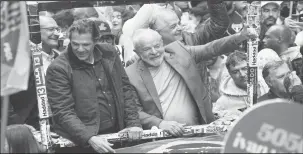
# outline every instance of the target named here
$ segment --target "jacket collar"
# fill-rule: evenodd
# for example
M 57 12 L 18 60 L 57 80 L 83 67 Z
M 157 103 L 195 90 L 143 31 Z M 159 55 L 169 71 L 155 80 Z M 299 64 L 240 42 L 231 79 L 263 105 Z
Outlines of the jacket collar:
M 106 50 L 102 51 L 100 49 L 98 46 L 99 45 L 95 45 L 93 53 L 94 55 L 94 64 L 90 64 L 80 60 L 78 58 L 72 51 L 71 44 L 69 44 L 67 49 L 67 53 L 69 57 L 70 61 L 71 67 L 76 69 L 89 67 L 90 66 L 94 65 L 101 60 L 103 59 L 101 58 L 109 58 L 114 56 L 115 55 L 111 52 Z

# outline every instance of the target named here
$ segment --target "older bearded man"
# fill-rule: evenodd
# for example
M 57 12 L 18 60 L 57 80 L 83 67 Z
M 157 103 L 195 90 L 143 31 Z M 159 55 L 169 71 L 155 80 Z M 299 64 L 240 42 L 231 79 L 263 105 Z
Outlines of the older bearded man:
M 175 136 L 181 136 L 183 133 L 183 125 L 193 125 L 210 123 L 214 120 L 214 116 L 212 112 L 212 104 L 209 99 L 208 94 L 208 90 L 199 76 L 196 64 L 205 59 L 221 55 L 229 50 L 233 50 L 237 48 L 239 43 L 250 38 L 255 36 L 249 33 L 246 29 L 241 33 L 226 37 L 209 43 L 205 45 L 197 46 L 184 46 L 180 41 L 176 41 L 164 47 L 162 37 L 158 32 L 150 29 L 141 29 L 136 31 L 133 37 L 135 52 L 139 55 L 140 59 L 125 69 L 128 75 L 132 84 L 136 89 L 139 95 L 139 99 L 137 103 L 139 110 L 139 117 L 144 128 L 149 129 L 154 125 L 170 133 Z

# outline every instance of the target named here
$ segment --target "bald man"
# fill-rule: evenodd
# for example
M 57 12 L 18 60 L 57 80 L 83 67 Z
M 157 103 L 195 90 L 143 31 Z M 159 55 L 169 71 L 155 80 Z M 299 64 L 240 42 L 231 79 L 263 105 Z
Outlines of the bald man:
M 31 71 L 28 84 L 28 89 L 12 95 L 10 97 L 10 112 L 8 122 L 10 124 L 26 124 L 30 125 L 39 130 L 39 121 L 36 91 L 34 71 L 32 69 Z M 41 42 L 38 46 L 38 49 L 41 50 L 42 56 L 44 73 L 45 73 L 49 65 L 59 54 L 58 50 L 55 49 L 58 47 L 58 40 L 60 31 L 57 24 L 53 18 L 45 16 L 40 16 L 39 19 L 40 23 L 41 37 Z M 31 53 L 35 48 L 36 44 L 30 42 L 30 47 Z M 30 23 L 33 24 L 39 24 L 38 20 L 35 20 Z
M 292 47 L 293 43 L 294 45 L 294 40 L 293 38 L 291 29 L 289 27 L 282 25 L 272 25 L 265 34 L 265 38 L 263 39 L 263 43 L 265 48 L 269 48 L 273 50 L 279 55 L 281 59 L 289 64 L 292 60 L 298 58 L 302 57 L 302 55 L 300 53 L 300 46 L 296 46 Z

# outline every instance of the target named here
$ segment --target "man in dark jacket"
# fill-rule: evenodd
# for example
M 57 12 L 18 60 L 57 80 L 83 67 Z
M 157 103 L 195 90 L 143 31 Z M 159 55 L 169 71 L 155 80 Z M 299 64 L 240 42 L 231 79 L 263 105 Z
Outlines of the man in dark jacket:
M 82 19 L 75 22 L 70 28 L 69 33 L 70 43 L 66 52 L 60 55 L 49 67 L 47 71 L 46 84 L 48 95 L 48 99 L 53 113 L 54 125 L 55 131 L 60 135 L 69 139 L 84 149 L 88 151 L 94 150 L 96 152 L 114 152 L 107 140 L 98 136 L 100 134 L 114 133 L 118 131 L 123 132 L 127 132 L 131 140 L 135 140 L 141 138 L 142 132 L 142 127 L 139 120 L 137 109 L 134 102 L 136 97 L 133 86 L 131 85 L 115 49 L 112 45 L 95 43 L 99 38 L 99 30 L 93 21 L 88 19 Z M 93 149 L 84 147 L 90 145 Z
M 268 93 L 262 96 L 258 99 L 258 102 L 264 101 L 270 99 L 280 98 L 291 99 L 300 103 L 302 103 L 303 86 L 299 78 L 294 71 L 292 73 L 288 66 L 284 61 L 275 61 L 267 63 L 263 69 L 262 73 L 265 80 L 270 89 Z

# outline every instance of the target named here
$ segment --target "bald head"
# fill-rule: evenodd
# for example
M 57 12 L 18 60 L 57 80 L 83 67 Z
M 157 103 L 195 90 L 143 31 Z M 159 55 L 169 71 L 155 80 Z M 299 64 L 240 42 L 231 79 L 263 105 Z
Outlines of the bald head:
M 43 28 L 54 27 L 58 27 L 57 23 L 56 22 L 52 17 L 44 16 L 39 16 L 40 27 Z
M 280 37 L 283 42 L 291 44 L 292 42 L 291 43 L 292 37 L 292 32 L 290 28 L 286 26 L 282 25 L 274 25 L 270 27 L 267 32 L 270 34 L 271 34 L 277 37 L 278 38 Z
M 280 55 L 282 52 L 286 51 L 293 42 L 292 35 L 292 31 L 287 27 L 283 25 L 272 25 L 268 30 L 265 35 L 265 37 L 263 40 L 263 41 L 265 48 L 269 48 L 275 51 Z

